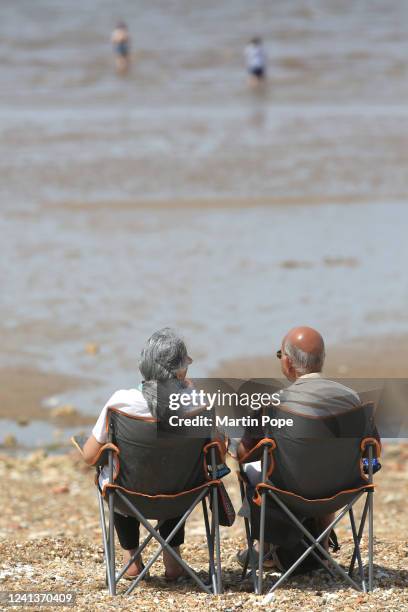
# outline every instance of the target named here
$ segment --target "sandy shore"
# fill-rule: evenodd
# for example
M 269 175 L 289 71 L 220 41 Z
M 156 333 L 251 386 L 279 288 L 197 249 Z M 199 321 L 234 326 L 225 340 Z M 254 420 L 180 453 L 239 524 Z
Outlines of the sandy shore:
M 383 202 L 383 198 L 371 195 L 364 195 L 359 192 L 350 195 L 315 194 L 309 196 L 301 195 L 289 197 L 283 195 L 278 197 L 270 196 L 257 197 L 253 196 L 248 197 L 195 198 L 159 199 L 161 198 L 119 200 L 111 201 L 104 200 L 87 202 L 71 200 L 63 203 L 64 209 L 75 211 L 91 211 L 97 214 L 102 210 L 110 210 L 114 207 L 118 211 L 134 210 L 136 208 L 142 209 L 167 210 L 181 209 L 192 210 L 225 209 L 245 209 L 262 206 L 302 206 L 336 204 L 348 205 L 357 203 L 373 205 Z M 41 206 L 42 210 L 47 211 L 54 209 L 54 204 L 44 201 Z M 400 199 L 404 200 L 405 196 L 401 194 Z
M 53 411 L 44 406 L 43 402 L 48 397 L 59 394 L 71 389 L 85 386 L 93 383 L 87 379 L 65 376 L 58 373 L 48 372 L 28 368 L 11 367 L 0 370 L 0 419 L 9 419 L 26 423 L 35 420 L 54 421 L 58 427 L 87 426 L 93 424 L 96 417 L 82 414 L 77 409 L 69 410 Z M 328 377 L 355 378 L 400 378 L 408 377 L 408 362 L 399 356 L 408 353 L 408 336 L 394 337 L 387 336 L 370 339 L 362 339 L 336 346 L 328 346 L 325 373 Z M 260 377 L 281 377 L 280 365 L 275 356 L 278 346 L 273 346 L 269 355 L 252 358 L 242 357 L 219 364 L 212 374 L 217 377 L 250 379 Z
M 408 376 L 408 361 L 400 356 L 408 355 L 408 336 L 380 336 L 371 338 L 361 338 L 343 344 L 326 347 L 326 359 L 324 371 L 326 376 L 336 378 L 404 378 Z M 269 355 L 252 358 L 245 357 L 223 362 L 216 369 L 214 374 L 225 378 L 232 377 L 245 378 L 282 377 L 279 360 L 275 357 L 276 351 L 281 346 L 273 346 Z
M 122 610 L 132 610 L 136 606 L 141 610 L 186 608 L 227 610 L 250 609 L 259 605 L 261 600 L 251 593 L 249 583 L 239 583 L 240 570 L 235 560 L 236 551 L 244 545 L 244 529 L 240 518 L 231 529 L 223 529 L 223 564 L 226 594 L 213 600 L 199 592 L 189 583 L 172 588 L 163 581 L 163 566 L 159 562 L 152 573 L 152 579 L 129 599 L 121 597 L 113 604 L 104 587 L 103 559 L 92 470 L 82 464 L 74 452 L 58 456 L 49 456 L 42 450 L 17 460 L 5 454 L 0 457 L 1 490 L 0 494 L 3 510 L 0 517 L 0 590 L 24 590 L 73 591 L 77 593 L 76 610 L 112 609 L 119 604 Z M 294 604 L 308 610 L 370 610 L 374 609 L 403 610 L 408 607 L 408 516 L 404 505 L 408 491 L 408 445 L 387 446 L 383 468 L 377 479 L 379 487 L 376 497 L 376 555 L 375 564 L 376 590 L 369 596 L 356 593 L 339 582 L 330 582 L 320 571 L 313 576 L 294 579 L 278 592 L 274 600 L 274 610 L 292 610 Z M 408 337 L 389 338 L 359 340 L 336 347 L 328 347 L 326 374 L 335 377 L 394 377 L 407 375 L 407 369 L 394 351 L 399 346 L 398 354 L 404 354 L 408 347 Z M 40 404 L 44 397 L 82 382 L 39 372 L 7 369 L 0 374 L 8 385 L 1 384 L 3 411 L 0 415 L 10 417 L 19 406 L 19 418 L 24 413 L 28 419 L 48 419 L 51 412 Z M 275 347 L 271 348 L 271 355 L 254 359 L 243 358 L 221 364 L 214 373 L 218 376 L 247 378 L 279 375 L 279 362 L 274 356 Z M 189 522 L 184 555 L 196 569 L 204 573 L 207 565 L 200 513 L 196 511 Z M 345 563 L 351 547 L 350 532 L 343 525 L 338 532 L 343 545 L 338 558 Z M 239 508 L 238 489 L 233 475 L 227 478 L 229 490 L 235 506 Z M 23 391 L 17 383 L 23 373 L 26 381 Z M 13 503 L 9 505 L 9 491 L 13 491 Z
M 0 419 L 8 419 L 17 421 L 25 424 L 33 420 L 53 420 L 59 426 L 87 425 L 93 422 L 94 418 L 81 414 L 73 409 L 68 409 L 53 412 L 42 403 L 48 398 L 81 386 L 89 385 L 89 380 L 65 375 L 53 372 L 45 372 L 37 369 L 25 367 L 7 367 L 0 370 Z
M 38 452 L 17 461 L 5 455 L 0 456 L 0 471 L 2 486 L 0 492 L 0 591 L 16 591 L 21 590 L 72 591 L 77 595 L 75 610 L 115 609 L 118 605 L 121 610 L 187 609 L 250 610 L 260 605 L 261 599 L 252 594 L 248 583 L 239 583 L 240 569 L 235 559 L 236 551 L 244 545 L 243 521 L 239 518 L 231 529 L 222 528 L 222 559 L 226 593 L 220 597 L 212 598 L 200 592 L 190 583 L 174 586 L 164 583 L 162 562 L 155 564 L 150 580 L 129 598 L 120 595 L 127 585 L 119 584 L 119 597 L 114 601 L 107 595 L 104 584 L 104 569 L 96 500 L 92 470 L 83 464 L 74 452 L 61 456 L 51 456 Z M 345 587 L 341 582 L 331 581 L 320 571 L 308 577 L 295 578 L 277 592 L 272 605 L 274 610 L 293 610 L 294 606 L 307 610 L 406 610 L 408 606 L 408 553 L 406 499 L 408 492 L 408 446 L 399 445 L 385 449 L 384 467 L 377 477 L 378 489 L 375 498 L 375 591 L 367 596 Z M 187 561 L 204 576 L 207 566 L 204 543 L 204 532 L 200 512 L 196 511 L 189 520 L 184 555 Z M 345 563 L 351 548 L 351 532 L 344 525 L 337 531 L 342 548 L 336 557 Z M 238 491 L 234 475 L 228 476 L 228 488 L 235 505 L 239 508 Z M 273 577 L 268 575 L 265 583 L 270 585 Z
M 261 606 L 262 599 L 251 593 L 250 585 L 239 581 L 240 569 L 235 560 L 236 551 L 244 546 L 243 521 L 239 518 L 231 529 L 222 528 L 222 554 L 225 594 L 214 599 L 201 593 L 190 582 L 172 587 L 164 581 L 161 561 L 153 568 L 151 579 L 129 598 L 122 597 L 126 584 L 119 585 L 119 597 L 113 602 L 105 590 L 102 547 L 92 469 L 84 465 L 74 451 L 58 456 L 41 451 L 17 458 L 6 454 L 0 455 L 0 502 L 3 509 L 0 515 L 0 591 L 36 590 L 76 592 L 76 610 L 114 609 L 119 606 L 121 610 L 187 609 L 248 610 Z M 377 476 L 378 489 L 375 499 L 375 591 L 369 595 L 358 593 L 344 586 L 341 582 L 329 580 L 322 572 L 294 579 L 276 593 L 271 608 L 277 610 L 293 610 L 294 606 L 309 610 L 406 610 L 408 606 L 408 519 L 406 511 L 406 500 L 408 493 L 408 444 L 385 447 L 382 471 Z M 407 376 L 407 369 L 403 357 L 408 347 L 408 338 L 380 338 L 374 341 L 358 340 L 339 347 L 328 347 L 326 374 L 335 377 L 385 377 Z M 28 419 L 48 419 L 49 413 L 41 404 L 44 397 L 76 385 L 78 381 L 34 371 L 24 372 L 27 383 L 22 397 L 18 383 L 22 370 L 2 371 L 3 405 L 19 407 L 24 396 Z M 271 355 L 254 359 L 240 359 L 221 364 L 215 374 L 226 377 L 279 376 L 279 363 L 273 355 L 277 347 L 271 347 Z M 195 511 L 188 524 L 184 556 L 204 578 L 207 564 L 200 511 Z M 345 523 L 338 531 L 342 547 L 336 557 L 345 564 L 351 549 L 351 534 Z M 239 509 L 239 497 L 235 476 L 231 475 L 225 480 L 235 505 Z M 266 580 L 269 585 L 274 577 L 270 575 Z M 0 416 L 14 414 L 7 411 Z

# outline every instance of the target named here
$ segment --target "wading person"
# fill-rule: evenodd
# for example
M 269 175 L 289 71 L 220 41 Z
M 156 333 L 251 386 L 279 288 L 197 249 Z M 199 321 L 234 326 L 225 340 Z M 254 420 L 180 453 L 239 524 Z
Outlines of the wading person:
M 253 37 L 245 48 L 245 57 L 247 70 L 249 77 L 249 85 L 252 87 L 257 87 L 266 79 L 266 57 L 262 41 L 259 37 Z
M 129 70 L 130 62 L 130 41 L 129 32 L 127 26 L 124 22 L 119 22 L 113 31 L 111 36 L 111 40 L 115 57 L 115 61 L 116 69 L 119 74 L 124 74 Z

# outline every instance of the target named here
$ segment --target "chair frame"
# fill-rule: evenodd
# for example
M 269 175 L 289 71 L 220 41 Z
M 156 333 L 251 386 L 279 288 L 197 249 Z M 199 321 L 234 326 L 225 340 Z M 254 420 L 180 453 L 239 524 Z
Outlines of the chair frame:
M 316 558 L 327 572 L 334 578 L 336 573 L 342 577 L 349 585 L 360 591 L 367 592 L 373 589 L 374 528 L 373 505 L 373 471 L 372 462 L 374 455 L 375 443 L 369 441 L 365 446 L 368 450 L 369 459 L 367 488 L 363 488 L 357 492 L 351 501 L 343 507 L 333 521 L 316 537 L 312 535 L 273 490 L 260 488 L 261 504 L 259 540 L 259 562 L 257 567 L 253 546 L 254 539 L 252 535 L 249 517 L 244 515 L 245 528 L 248 548 L 248 553 L 241 577 L 242 581 L 248 576 L 252 577 L 254 592 L 260 595 L 263 589 L 263 569 L 264 561 L 270 558 L 271 552 L 264 554 L 265 546 L 265 524 L 267 495 L 273 500 L 299 529 L 304 536 L 301 541 L 306 550 L 279 578 L 272 586 L 264 599 L 264 603 L 270 602 L 273 596 L 273 592 L 289 577 L 306 557 L 310 554 Z M 343 518 L 348 513 L 354 544 L 354 549 L 349 567 L 347 572 L 339 565 L 320 543 Z M 265 483 L 267 479 L 268 456 L 275 447 L 275 442 L 271 439 L 264 439 L 261 444 L 263 448 L 261 461 L 262 471 L 262 479 L 261 483 Z M 360 545 L 367 519 L 368 515 L 368 582 L 366 578 L 362 561 Z M 357 531 L 353 508 L 357 501 L 366 494 L 366 496 L 359 526 Z M 246 485 L 247 479 L 240 462 L 240 470 L 238 476 L 242 502 L 246 500 Z M 357 560 L 360 583 L 352 578 Z M 251 450 L 245 457 L 247 463 Z M 316 554 L 316 549 L 324 558 Z M 247 571 L 250 563 L 251 569 Z
M 208 594 L 218 595 L 223 592 L 221 568 L 221 553 L 218 499 L 218 487 L 221 481 L 213 479 L 208 480 L 167 538 L 163 539 L 158 530 L 163 521 L 158 521 L 154 527 L 137 508 L 121 491 L 115 488 L 109 488 L 114 482 L 114 454 L 119 451 L 112 443 L 112 427 L 109 419 L 108 438 L 108 443 L 102 447 L 98 456 L 96 484 L 106 572 L 106 581 L 110 595 L 116 595 L 116 588 L 118 583 L 130 566 L 146 547 L 150 540 L 154 539 L 158 542 L 159 546 L 142 571 L 132 582 L 124 594 L 129 595 L 139 584 L 159 556 L 164 550 L 168 551 L 202 590 Z M 209 558 L 209 584 L 205 584 L 197 574 L 175 551 L 169 543 L 174 536 L 181 528 L 195 508 L 200 502 L 202 506 Z M 116 573 L 115 546 L 114 510 L 116 495 L 128 507 L 130 512 L 147 530 L 148 534 L 137 550 L 120 572 Z M 97 480 L 102 467 L 100 458 L 107 453 L 108 460 L 109 484 L 106 492 L 108 507 L 108 521 L 106 518 L 103 497 Z M 217 441 L 208 444 L 213 475 L 217 473 L 216 451 Z M 212 500 L 212 508 L 211 527 L 209 519 L 207 503 Z

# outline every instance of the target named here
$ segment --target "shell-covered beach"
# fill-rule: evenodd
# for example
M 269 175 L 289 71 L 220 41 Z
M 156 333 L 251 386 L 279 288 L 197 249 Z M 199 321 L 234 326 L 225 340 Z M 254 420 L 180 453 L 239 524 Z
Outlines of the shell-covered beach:
M 101 534 L 99 526 L 97 502 L 92 469 L 84 465 L 75 451 L 61 456 L 48 456 L 43 452 L 38 451 L 18 461 L 3 454 L 0 458 L 1 491 L 0 502 L 3 509 L 0 518 L 0 591 L 38 591 L 71 592 L 76 594 L 75 610 L 83 611 L 120 609 L 149 611 L 159 608 L 165 610 L 183 609 L 250 610 L 261 606 L 262 598 L 252 594 L 250 582 L 240 583 L 240 567 L 235 559 L 236 552 L 244 547 L 244 528 L 242 519 L 238 518 L 232 528 L 222 528 L 222 558 L 225 594 L 215 597 L 204 595 L 191 582 L 169 586 L 163 578 L 164 570 L 161 561 L 153 566 L 150 580 L 146 582 L 128 598 L 121 595 L 129 583 L 119 583 L 117 600 L 110 598 L 106 591 Z M 294 605 L 307 611 L 318 610 L 382 610 L 402 611 L 408 608 L 408 515 L 406 511 L 406 500 L 408 492 L 408 445 L 399 444 L 386 447 L 383 459 L 383 468 L 375 479 L 378 485 L 375 497 L 375 525 L 374 590 L 369 596 L 348 588 L 340 581 L 333 581 L 322 571 L 303 577 L 295 577 L 277 591 L 268 610 L 293 610 Z M 208 564 L 201 510 L 196 510 L 187 524 L 186 543 L 183 547 L 183 557 L 205 578 Z M 351 551 L 352 532 L 343 525 L 337 531 L 341 547 L 335 558 L 346 563 Z M 233 469 L 227 480 L 229 493 L 235 504 L 239 508 L 238 486 Z M 275 576 L 267 576 L 266 584 L 271 584 Z

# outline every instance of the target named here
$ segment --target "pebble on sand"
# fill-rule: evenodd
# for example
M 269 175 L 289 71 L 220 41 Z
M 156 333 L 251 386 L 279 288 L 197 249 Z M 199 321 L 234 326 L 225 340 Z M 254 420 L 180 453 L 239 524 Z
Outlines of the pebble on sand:
M 96 343 L 87 343 L 85 346 L 85 352 L 89 355 L 95 355 L 99 353 L 100 351 L 100 346 Z
M 3 440 L 3 447 L 6 448 L 15 448 L 17 445 L 17 440 L 15 436 L 11 434 L 6 434 Z
M 52 417 L 56 418 L 61 417 L 74 416 L 78 414 L 78 412 L 76 408 L 71 404 L 63 404 L 65 405 L 58 406 L 52 410 L 51 411 L 50 413 Z

